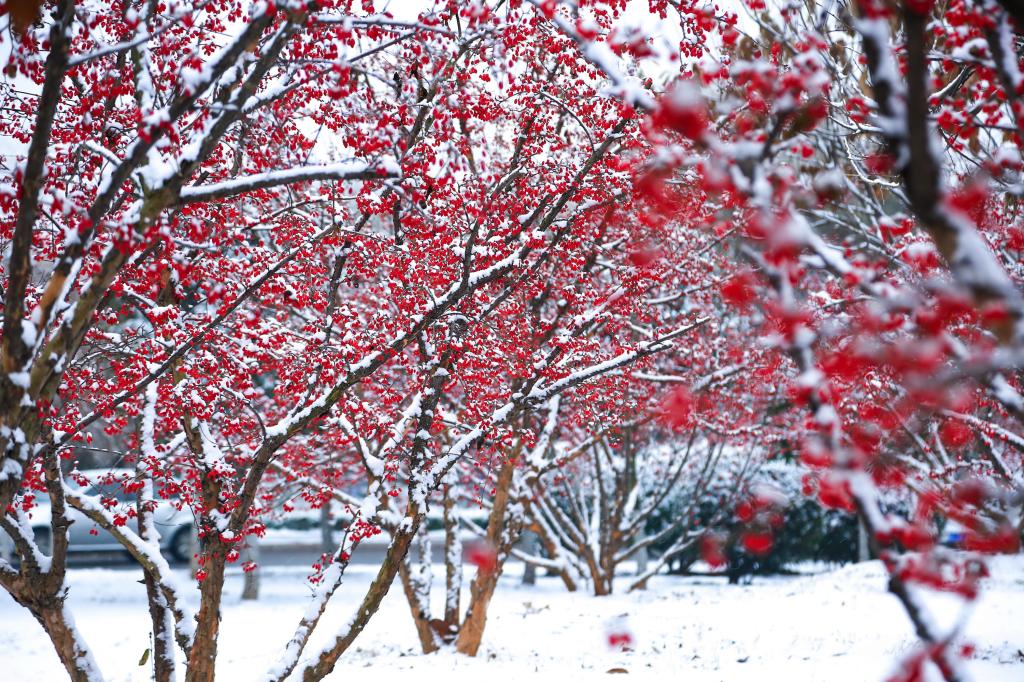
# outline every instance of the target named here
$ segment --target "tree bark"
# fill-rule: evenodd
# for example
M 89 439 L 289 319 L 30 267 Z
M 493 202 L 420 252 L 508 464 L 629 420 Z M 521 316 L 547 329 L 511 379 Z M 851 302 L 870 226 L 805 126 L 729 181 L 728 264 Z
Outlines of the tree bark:
M 378 609 L 399 571 L 410 544 L 422 521 L 422 515 L 410 509 L 415 515 L 406 517 L 405 523 L 397 530 L 379 571 L 373 582 L 367 591 L 349 628 L 342 634 L 337 637 L 332 645 L 321 652 L 316 662 L 305 669 L 302 678 L 306 682 L 317 682 L 332 672 L 339 658 L 348 649 L 365 627 L 369 620 Z
M 206 575 L 200 583 L 201 598 L 199 611 L 196 617 L 197 625 L 194 641 L 188 657 L 188 665 L 186 673 L 186 682 L 214 682 L 220 619 L 220 609 L 224 579 L 225 561 L 223 547 L 215 541 L 216 546 L 204 548 L 208 560 L 202 569 L 206 571 Z
M 416 569 L 412 565 L 410 558 L 411 553 L 407 552 L 401 563 L 400 572 L 400 577 L 405 595 L 407 599 L 420 643 L 422 652 L 428 654 L 435 652 L 440 648 L 432 623 L 429 600 L 429 582 L 424 580 L 424 576 L 415 574 Z M 430 548 L 427 540 L 424 536 L 426 532 L 426 527 L 422 525 L 415 539 L 421 568 L 424 561 L 430 562 Z
M 173 639 L 174 635 L 174 622 L 165 597 L 151 572 L 144 570 L 144 581 L 147 594 L 148 608 L 152 625 L 152 642 L 153 672 L 155 682 L 170 682 L 175 679 L 175 668 Z
M 94 682 L 102 678 L 90 652 L 79 638 L 69 615 L 65 612 L 62 599 L 58 598 L 51 603 L 44 606 L 30 606 L 33 615 L 45 630 L 54 646 L 61 661 L 73 682 Z
M 487 572 L 479 570 L 471 585 L 470 603 L 456 642 L 456 651 L 474 657 L 479 650 L 486 622 L 487 610 L 503 568 L 504 561 L 511 546 L 517 538 L 512 535 L 518 535 L 518 529 L 507 527 L 506 515 L 510 500 L 510 490 L 516 463 L 510 458 L 503 464 L 498 476 L 495 495 L 488 523 L 487 540 L 497 555 L 494 570 Z
M 417 635 L 423 654 L 435 653 L 440 648 L 434 635 L 429 611 L 424 610 L 424 606 L 416 593 L 417 588 L 411 575 L 410 567 L 404 561 L 400 570 L 401 581 L 410 609 Z
M 144 583 L 147 595 L 147 603 L 152 626 L 152 648 L 151 652 L 154 682 L 170 682 L 175 679 L 175 622 L 168 598 L 164 593 L 155 571 L 144 570 Z M 157 543 L 159 538 L 153 523 L 153 491 L 151 478 L 141 459 L 136 464 L 136 475 L 145 483 L 137 495 L 136 511 L 139 536 L 142 540 Z M 148 439 L 152 445 L 152 430 L 146 433 L 143 428 L 142 440 Z M 156 396 L 147 396 L 147 406 L 152 408 Z M 162 296 L 166 301 L 166 295 L 162 292 Z M 134 558 L 136 554 L 128 552 Z
M 459 536 L 459 521 L 455 507 L 456 501 L 452 493 L 450 486 L 446 484 L 443 488 L 443 520 L 445 532 L 445 552 L 446 584 L 444 620 L 446 641 L 450 641 L 458 630 L 461 607 L 462 565 L 462 546 Z

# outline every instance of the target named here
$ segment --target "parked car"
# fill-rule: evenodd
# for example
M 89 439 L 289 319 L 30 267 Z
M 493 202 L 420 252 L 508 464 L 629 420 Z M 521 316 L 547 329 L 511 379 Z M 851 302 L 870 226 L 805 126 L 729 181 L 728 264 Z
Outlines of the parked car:
M 189 562 L 193 552 L 193 522 L 191 513 L 187 510 L 178 510 L 170 501 L 158 500 L 152 516 L 159 535 L 162 553 L 172 561 Z M 69 507 L 68 512 L 72 521 L 69 531 L 69 553 L 124 551 L 124 547 L 110 534 L 76 509 Z M 83 487 L 85 495 L 98 498 L 115 499 L 121 504 L 134 505 L 135 495 L 126 493 L 119 481 L 125 476 L 131 477 L 135 474 L 131 470 L 106 469 L 80 472 L 89 480 L 98 481 L 113 473 L 114 483 L 97 482 Z M 29 512 L 30 523 L 37 543 L 45 554 L 50 554 L 52 550 L 51 528 L 49 523 L 51 506 L 47 497 L 43 495 L 37 498 L 35 506 Z M 0 529 L 0 553 L 8 557 L 13 549 L 12 540 Z M 83 489 L 69 480 L 68 485 L 79 490 Z M 132 527 L 137 530 L 137 520 L 130 520 Z

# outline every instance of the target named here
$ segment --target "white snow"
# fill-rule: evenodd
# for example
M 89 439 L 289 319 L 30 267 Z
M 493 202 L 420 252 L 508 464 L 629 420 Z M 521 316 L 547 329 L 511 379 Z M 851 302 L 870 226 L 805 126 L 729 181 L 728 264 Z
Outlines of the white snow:
M 657 576 L 648 591 L 597 598 L 584 593 L 567 593 L 557 578 L 541 577 L 535 587 L 520 586 L 521 564 L 511 562 L 494 598 L 482 649 L 475 660 L 451 653 L 421 656 L 402 589 L 391 589 L 380 610 L 328 680 L 360 679 L 384 674 L 388 680 L 431 680 L 528 679 L 573 680 L 603 679 L 610 668 L 623 668 L 642 679 L 671 679 L 697 682 L 725 680 L 819 680 L 860 682 L 885 679 L 916 641 L 898 602 L 886 592 L 882 566 L 873 561 L 817 575 L 755 579 L 751 586 L 728 586 L 722 578 Z M 264 568 L 261 600 L 241 603 L 241 570 L 231 570 L 226 584 L 218 677 L 234 680 L 258 680 L 277 661 L 309 602 L 310 585 L 304 581 L 305 568 Z M 149 668 L 136 665 L 150 641 L 144 589 L 135 570 L 73 569 L 68 577 L 68 606 L 93 651 L 99 668 L 113 681 L 149 679 Z M 966 666 L 973 679 L 993 682 L 1024 678 L 1024 556 L 995 558 L 992 575 L 965 632 L 977 651 Z M 60 680 L 65 674 L 39 626 L 5 594 L 0 599 L 0 648 L 4 653 L 4 679 Z M 377 566 L 352 565 L 311 644 L 311 650 L 342 625 Z M 610 651 L 605 642 L 609 631 L 626 626 L 634 639 L 635 652 Z M 953 620 L 955 601 L 932 596 L 930 603 L 940 622 Z M 444 590 L 433 591 L 439 606 Z

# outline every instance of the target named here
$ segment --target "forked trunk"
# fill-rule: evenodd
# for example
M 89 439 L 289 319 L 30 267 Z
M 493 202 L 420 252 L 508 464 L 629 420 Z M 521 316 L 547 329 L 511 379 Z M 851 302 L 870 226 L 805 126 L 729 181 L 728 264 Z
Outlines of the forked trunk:
M 602 574 L 593 575 L 593 587 L 595 596 L 606 596 L 612 594 L 612 580 L 611 576 Z
M 596 571 L 593 575 L 594 589 L 595 596 L 606 596 L 612 594 L 613 590 L 613 581 L 615 573 L 616 565 L 613 558 L 614 554 L 619 549 L 616 545 L 601 547 L 602 555 L 594 564 Z

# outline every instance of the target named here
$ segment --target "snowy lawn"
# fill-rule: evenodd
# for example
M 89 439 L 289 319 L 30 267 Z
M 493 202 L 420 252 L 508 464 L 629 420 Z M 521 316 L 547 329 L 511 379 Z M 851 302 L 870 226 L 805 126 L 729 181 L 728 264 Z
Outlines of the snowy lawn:
M 481 655 L 473 660 L 453 654 L 419 656 L 414 630 L 400 586 L 395 586 L 375 618 L 329 680 L 365 679 L 368 667 L 379 679 L 501 682 L 522 679 L 603 679 L 608 670 L 619 668 L 643 678 L 702 682 L 723 680 L 870 681 L 884 679 L 915 640 L 897 601 L 885 592 L 881 565 L 871 562 L 817 575 L 758 579 L 750 586 L 728 586 L 723 579 L 658 577 L 647 592 L 601 597 L 566 593 L 556 578 L 541 578 L 534 588 L 519 585 L 520 565 L 513 565 L 496 593 Z M 72 569 L 68 603 L 108 680 L 146 680 L 150 669 L 137 665 L 148 644 L 149 627 L 139 571 L 112 569 Z M 297 623 L 308 593 L 302 568 L 266 568 L 260 602 L 240 602 L 241 573 L 234 573 L 227 581 L 218 678 L 229 682 L 257 680 L 276 658 Z M 992 576 L 967 628 L 967 639 L 977 646 L 969 668 L 978 682 L 1024 680 L 1024 556 L 995 558 Z M 0 646 L 3 680 L 60 680 L 66 678 L 40 627 L 5 594 L 0 597 Z M 319 642 L 354 608 L 360 588 L 369 580 L 373 566 L 352 566 L 349 582 L 335 597 L 329 620 L 321 625 Z M 609 651 L 607 633 L 624 628 L 632 634 L 635 651 Z

